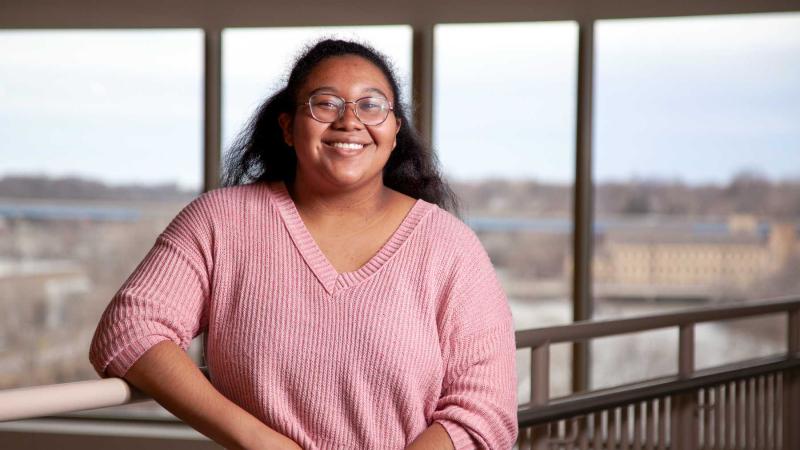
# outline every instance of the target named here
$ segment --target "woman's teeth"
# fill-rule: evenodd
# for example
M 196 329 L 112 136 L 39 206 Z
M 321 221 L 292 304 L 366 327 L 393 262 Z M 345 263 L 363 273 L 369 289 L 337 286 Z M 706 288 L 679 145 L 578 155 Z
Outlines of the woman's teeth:
M 364 144 L 352 143 L 335 142 L 330 144 L 333 147 L 348 150 L 358 150 L 364 147 Z

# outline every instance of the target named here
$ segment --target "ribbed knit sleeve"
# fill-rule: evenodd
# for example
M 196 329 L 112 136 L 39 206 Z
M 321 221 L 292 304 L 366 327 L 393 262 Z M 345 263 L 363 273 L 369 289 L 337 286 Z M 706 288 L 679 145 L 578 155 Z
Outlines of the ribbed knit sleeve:
M 443 357 L 446 369 L 442 394 L 431 418 L 447 430 L 456 449 L 511 449 L 517 437 L 517 382 L 515 364 L 516 348 L 512 317 L 505 294 L 498 281 L 489 257 L 476 236 L 469 230 L 464 233 L 464 253 L 458 256 L 448 303 L 440 325 Z
M 210 242 L 211 234 L 207 196 L 201 196 L 183 209 L 157 238 L 153 247 L 117 292 L 102 315 L 90 346 L 89 358 L 97 373 L 103 376 L 124 376 L 132 365 L 152 346 L 164 340 L 171 340 L 185 350 L 193 338 L 207 326 L 207 306 L 209 295 L 209 276 L 212 266 Z

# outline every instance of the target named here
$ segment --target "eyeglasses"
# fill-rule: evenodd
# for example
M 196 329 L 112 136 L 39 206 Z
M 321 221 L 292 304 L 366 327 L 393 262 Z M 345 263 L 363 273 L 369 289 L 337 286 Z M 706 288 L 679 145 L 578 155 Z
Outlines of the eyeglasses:
M 344 114 L 347 103 L 351 103 L 355 105 L 354 111 L 357 118 L 361 123 L 367 126 L 374 126 L 382 124 L 387 118 L 390 111 L 393 111 L 393 104 L 386 99 L 381 97 L 365 97 L 352 101 L 348 101 L 338 96 L 330 94 L 316 94 L 309 97 L 309 100 L 303 105 L 308 105 L 312 116 L 316 120 L 323 123 L 332 123 L 340 119 Z

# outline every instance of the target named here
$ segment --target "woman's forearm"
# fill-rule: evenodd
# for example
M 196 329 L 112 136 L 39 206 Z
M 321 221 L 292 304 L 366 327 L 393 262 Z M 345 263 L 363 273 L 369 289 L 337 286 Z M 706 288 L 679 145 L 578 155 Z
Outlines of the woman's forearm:
M 183 421 L 216 442 L 230 449 L 253 449 L 257 448 L 284 449 L 301 449 L 298 445 L 285 436 L 273 430 L 246 411 L 228 399 L 215 389 L 184 351 L 171 341 L 163 341 L 149 349 L 130 369 L 125 376 L 126 380 L 150 396 Z
M 445 429 L 441 424 L 434 422 L 407 447 L 406 450 L 455 450 L 449 435 Z

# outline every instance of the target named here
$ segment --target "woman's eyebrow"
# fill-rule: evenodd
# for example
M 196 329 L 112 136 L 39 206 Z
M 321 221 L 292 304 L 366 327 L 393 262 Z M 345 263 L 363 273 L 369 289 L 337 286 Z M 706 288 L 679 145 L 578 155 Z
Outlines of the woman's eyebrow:
M 322 86 L 310 91 L 308 95 L 312 95 L 324 92 L 332 93 L 336 94 L 338 93 L 337 89 L 331 86 Z M 373 93 L 378 94 L 385 98 L 389 98 L 381 89 L 374 87 L 365 88 L 362 92 L 365 93 Z
M 367 88 L 362 92 L 368 92 L 375 93 L 379 94 L 385 98 L 389 98 L 384 92 L 379 89 L 374 87 L 369 87 L 371 88 Z
M 310 92 L 309 95 L 313 95 L 317 93 L 325 91 L 330 92 L 336 93 L 337 92 L 335 88 L 330 86 L 323 86 L 315 89 Z

